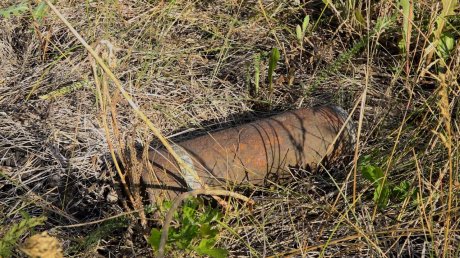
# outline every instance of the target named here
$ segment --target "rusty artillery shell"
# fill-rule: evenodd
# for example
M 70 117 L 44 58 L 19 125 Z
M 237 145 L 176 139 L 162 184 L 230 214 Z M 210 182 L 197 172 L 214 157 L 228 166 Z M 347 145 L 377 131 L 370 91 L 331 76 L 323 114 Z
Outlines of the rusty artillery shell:
M 289 167 L 314 167 L 325 158 L 332 160 L 343 154 L 350 147 L 354 144 L 354 127 L 348 124 L 342 134 L 336 138 L 347 116 L 344 110 L 338 107 L 323 106 L 315 108 L 307 108 L 286 112 L 250 123 L 235 127 L 214 132 L 195 138 L 174 144 L 175 150 L 188 166 L 196 172 L 202 181 L 209 186 L 224 186 L 229 183 L 246 183 L 258 185 L 263 184 L 264 180 L 280 178 L 290 176 Z M 198 181 L 185 169 L 181 169 L 170 154 L 164 148 L 149 152 L 149 159 L 153 167 L 153 172 L 146 170 L 142 176 L 143 181 L 146 186 L 150 201 L 158 201 L 160 194 L 169 199 L 174 197 L 181 192 L 202 187 Z

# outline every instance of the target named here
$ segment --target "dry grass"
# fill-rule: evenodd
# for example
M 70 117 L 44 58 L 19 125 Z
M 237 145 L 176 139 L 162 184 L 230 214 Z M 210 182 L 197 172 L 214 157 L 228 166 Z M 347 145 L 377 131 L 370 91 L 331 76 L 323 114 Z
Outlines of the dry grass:
M 428 47 L 442 36 L 435 19 L 447 16 L 441 5 L 426 1 L 414 1 L 414 14 L 405 18 L 403 9 L 393 3 L 361 1 L 331 1 L 327 8 L 322 1 L 200 1 L 129 1 L 57 1 L 56 6 L 88 43 L 100 53 L 137 105 L 164 135 L 173 139 L 179 139 L 283 110 L 322 104 L 337 104 L 350 112 L 357 102 L 361 105 L 353 115 L 360 132 L 360 141 L 355 155 L 319 171 L 300 171 L 300 176 L 282 184 L 241 190 L 257 202 L 252 212 L 230 200 L 231 209 L 226 210 L 218 245 L 228 250 L 232 257 L 324 256 L 329 257 L 456 257 L 460 255 L 459 234 L 459 99 L 460 48 L 456 41 L 449 55 L 443 56 Z M 27 13 L 0 19 L 0 208 L 0 237 L 27 213 L 31 216 L 45 216 L 49 218 L 38 230 L 47 230 L 60 240 L 65 254 L 78 257 L 113 256 L 152 256 L 152 251 L 143 237 L 158 220 L 133 216 L 143 207 L 135 191 L 131 202 L 122 190 L 110 151 L 127 158 L 126 145 L 159 144 L 125 99 L 119 96 L 115 86 L 91 60 L 87 52 L 50 9 L 42 21 L 35 20 Z M 395 185 L 406 180 L 416 193 L 413 198 L 391 198 L 386 208 L 380 209 L 373 202 L 373 186 L 360 175 L 358 158 L 366 155 L 385 172 L 385 181 Z M 282 53 L 274 79 L 274 92 L 270 97 L 267 81 L 268 58 L 262 57 L 260 96 L 251 95 L 254 84 L 254 54 L 267 54 L 275 46 Z M 309 14 L 313 23 L 301 49 L 294 28 Z M 458 40 L 458 6 L 453 9 L 454 17 L 442 22 L 443 30 Z M 52 98 L 40 98 L 65 87 L 71 88 Z M 0 9 L 15 5 L 19 1 L 8 0 L 0 2 Z M 377 20 L 384 18 L 391 22 L 376 30 Z M 404 34 L 406 39 L 404 53 L 397 45 Z M 97 95 L 95 77 L 99 81 L 103 94 Z M 120 159 L 121 164 L 132 169 L 134 165 Z M 175 251 L 177 257 L 193 255 Z M 71 87 L 79 82 L 85 82 L 83 87 Z M 61 227 L 79 223 L 79 227 Z M 360 9 L 363 19 L 356 14 Z

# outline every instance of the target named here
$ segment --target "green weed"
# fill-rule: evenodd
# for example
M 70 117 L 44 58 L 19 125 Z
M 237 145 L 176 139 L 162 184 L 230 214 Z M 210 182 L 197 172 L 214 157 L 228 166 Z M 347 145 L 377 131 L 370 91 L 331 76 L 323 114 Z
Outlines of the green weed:
M 411 21 L 413 16 L 413 12 L 411 4 L 409 0 L 400 0 L 398 4 L 402 7 L 403 17 L 403 36 L 401 40 L 398 45 L 401 51 L 405 53 L 405 52 L 409 50 L 406 48 L 410 45 Z
M 260 76 L 261 56 L 261 55 L 262 54 L 258 53 L 254 55 L 254 89 L 253 94 L 255 97 L 258 96 L 259 92 Z
M 300 48 L 303 49 L 303 41 L 308 29 L 308 27 L 310 23 L 310 16 L 308 15 L 306 15 L 301 25 L 297 25 L 296 28 L 296 35 L 298 42 L 299 40 Z
M 10 6 L 6 8 L 0 9 L 0 17 L 2 16 L 5 18 L 9 18 L 12 16 L 19 16 L 25 14 L 29 11 L 31 12 L 32 16 L 34 19 L 39 21 L 43 19 L 46 15 L 47 11 L 47 6 L 45 2 L 41 1 L 35 8 L 31 9 L 30 10 L 30 5 L 31 4 L 26 1 L 24 2 Z
M 436 18 L 436 28 L 432 32 L 432 37 L 430 45 L 425 49 L 425 54 L 427 57 L 427 63 L 431 62 L 431 58 L 434 51 L 435 51 L 437 56 L 443 61 L 440 65 L 445 66 L 445 60 L 449 57 L 451 50 L 453 50 L 455 43 L 454 37 L 452 36 L 446 28 L 446 25 L 448 25 L 448 17 L 456 15 L 455 11 L 458 6 L 458 0 L 442 0 L 442 9 L 440 14 Z
M 253 97 L 258 97 L 260 92 L 261 82 L 261 78 L 265 78 L 264 75 L 265 67 L 262 66 L 262 63 L 265 63 L 265 60 L 268 59 L 268 95 L 271 96 L 273 92 L 273 75 L 280 57 L 280 51 L 275 47 L 269 52 L 261 52 L 254 54 L 253 58 L 254 78 L 254 86 L 250 92 Z M 249 85 L 250 80 L 249 73 L 246 79 Z M 264 62 L 261 61 L 264 60 Z
M 268 72 L 269 90 L 270 97 L 273 92 L 273 74 L 275 69 L 277 65 L 277 63 L 280 58 L 280 53 L 278 49 L 277 48 L 273 48 L 270 55 Z
M 11 257 L 13 249 L 19 240 L 22 235 L 23 235 L 35 227 L 43 224 L 46 219 L 47 218 L 43 216 L 39 217 L 29 217 L 29 215 L 23 212 L 23 219 L 18 223 L 13 225 L 4 235 L 0 240 L 0 257 Z
M 217 222 L 221 220 L 222 216 L 221 212 L 208 206 L 203 205 L 200 199 L 192 198 L 187 200 L 179 211 L 175 213 L 174 218 L 181 226 L 176 228 L 171 228 L 168 233 L 168 239 L 166 247 L 166 250 L 180 249 L 186 251 L 194 251 L 200 255 L 206 255 L 215 258 L 227 257 L 228 252 L 224 249 L 214 247 L 221 228 Z M 161 236 L 161 230 L 153 227 L 148 242 L 154 250 L 158 250 Z M 160 209 L 161 210 L 168 210 L 172 203 L 165 201 Z
M 21 15 L 27 11 L 29 10 L 27 3 L 24 2 L 19 4 L 10 6 L 6 8 L 0 9 L 0 16 L 2 16 L 5 18 L 9 18 L 12 16 L 17 16 Z
M 371 163 L 371 156 L 367 155 L 360 162 L 360 170 L 364 178 L 365 178 L 375 186 L 374 192 L 373 199 L 377 206 L 382 209 L 387 207 L 390 201 L 390 197 L 398 201 L 402 201 L 407 198 L 411 198 L 415 201 L 416 194 L 416 190 L 412 188 L 410 182 L 404 180 L 397 184 L 396 185 L 390 182 L 388 178 L 385 180 L 384 172 L 382 168 L 376 165 Z

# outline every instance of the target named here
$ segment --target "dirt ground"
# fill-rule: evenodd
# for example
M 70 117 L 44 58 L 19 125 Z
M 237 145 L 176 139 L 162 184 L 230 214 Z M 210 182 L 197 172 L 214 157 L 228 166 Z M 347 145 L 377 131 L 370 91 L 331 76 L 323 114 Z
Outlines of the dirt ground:
M 205 202 L 223 213 L 215 246 L 227 250 L 230 257 L 459 257 L 459 177 L 458 72 L 460 68 L 458 4 L 452 0 L 435 3 L 428 1 L 306 1 L 302 0 L 214 1 L 173 0 L 169 1 L 132 0 L 76 1 L 53 1 L 59 12 L 103 60 L 141 111 L 166 138 L 176 141 L 292 109 L 322 105 L 338 105 L 351 114 L 359 139 L 356 148 L 335 163 L 316 170 L 300 170 L 287 182 L 234 190 L 252 198 L 256 204 L 252 211 L 235 200 L 227 200 L 232 208 L 223 208 L 205 196 Z M 155 252 L 147 240 L 151 228 L 161 228 L 164 216 L 151 216 L 147 210 L 156 205 L 129 201 L 115 166 L 112 152 L 123 160 L 130 146 L 158 148 L 160 142 L 118 89 L 116 83 L 97 63 L 69 28 L 45 2 L 4 0 L 0 4 L 0 221 L 0 252 L 12 249 L 3 256 L 24 257 L 24 240 L 34 234 L 45 231 L 58 240 L 65 257 L 153 257 Z M 171 248 L 166 257 L 200 257 L 194 250 Z M 280 51 L 280 58 L 274 70 L 272 87 L 269 82 L 270 58 L 274 47 Z M 46 217 L 45 222 L 27 227 L 30 218 Z M 147 224 L 132 210 L 146 209 Z M 383 173 L 377 180 L 370 179 L 367 173 Z M 302 25 L 307 14 L 310 20 L 304 31 Z M 375 199 L 380 190 L 386 197 Z

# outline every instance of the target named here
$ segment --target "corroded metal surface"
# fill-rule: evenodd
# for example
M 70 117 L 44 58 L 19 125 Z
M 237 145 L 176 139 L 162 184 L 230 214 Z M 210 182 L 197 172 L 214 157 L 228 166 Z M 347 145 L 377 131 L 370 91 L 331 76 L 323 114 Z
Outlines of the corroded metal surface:
M 229 183 L 238 184 L 245 183 L 261 185 L 268 179 L 274 180 L 290 176 L 289 167 L 316 167 L 318 163 L 326 158 L 332 160 L 340 155 L 347 149 L 353 145 L 354 133 L 352 126 L 348 126 L 335 143 L 331 152 L 327 153 L 328 147 L 332 144 L 344 122 L 347 114 L 341 109 L 336 107 L 319 107 L 308 109 L 301 109 L 287 112 L 236 127 L 214 132 L 192 139 L 180 142 L 175 144 L 175 149 L 189 167 L 197 173 L 203 182 L 210 186 L 224 186 Z M 167 198 L 172 198 L 181 192 L 202 187 L 186 169 L 181 170 L 172 157 L 164 149 L 149 152 L 149 158 L 154 171 L 146 171 L 143 175 L 143 180 L 151 201 L 157 200 L 160 195 Z

